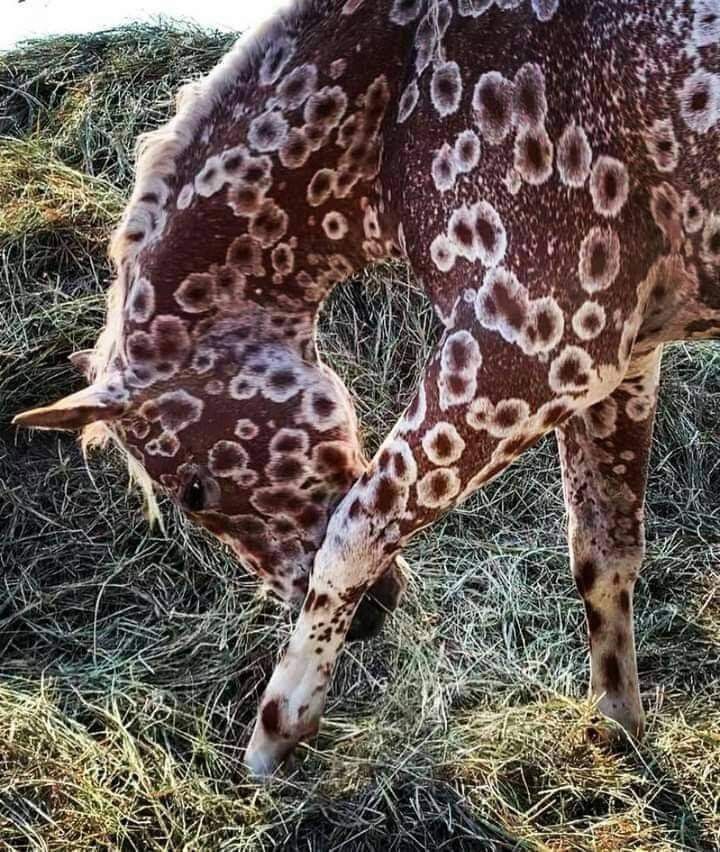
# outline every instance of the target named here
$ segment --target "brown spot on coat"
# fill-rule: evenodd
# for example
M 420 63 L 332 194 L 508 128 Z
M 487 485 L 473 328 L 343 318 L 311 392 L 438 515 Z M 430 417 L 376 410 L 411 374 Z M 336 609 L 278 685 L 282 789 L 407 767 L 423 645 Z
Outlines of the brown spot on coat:
M 608 692 L 615 693 L 619 691 L 621 683 L 621 674 L 617 656 L 613 653 L 605 653 L 602 658 L 602 669 Z
M 389 476 L 381 476 L 377 487 L 375 503 L 374 509 L 382 514 L 386 514 L 392 510 L 400 496 L 399 490 L 394 482 Z
M 350 506 L 348 510 L 348 518 L 352 519 L 356 518 L 359 514 L 361 510 L 361 502 L 357 497 Z
M 558 402 L 548 406 L 544 414 L 543 423 L 544 426 L 553 426 L 557 425 L 568 416 L 571 412 L 566 405 Z
M 261 715 L 262 725 L 267 733 L 273 735 L 281 735 L 280 726 L 280 722 L 279 703 L 277 699 L 271 699 L 263 708 Z
M 579 593 L 583 596 L 589 594 L 593 587 L 596 577 L 596 566 L 594 561 L 590 559 L 586 559 L 581 561 L 577 568 L 575 576 L 575 580 Z

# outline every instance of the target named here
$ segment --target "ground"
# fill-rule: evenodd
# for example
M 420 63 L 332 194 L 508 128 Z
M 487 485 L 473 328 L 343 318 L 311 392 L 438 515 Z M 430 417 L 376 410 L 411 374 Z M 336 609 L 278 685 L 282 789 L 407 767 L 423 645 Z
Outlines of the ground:
M 168 115 L 178 83 L 210 68 L 229 44 L 229 36 L 162 26 L 35 43 L 0 58 L 0 217 L 0 667 L 0 847 L 43 850 L 466 849 L 720 849 L 720 345 L 674 346 L 667 353 L 648 504 L 648 559 L 637 593 L 638 656 L 649 726 L 644 744 L 612 750 L 583 738 L 593 710 L 585 701 L 588 659 L 582 611 L 568 568 L 560 478 L 553 437 L 522 458 L 502 478 L 414 541 L 406 554 L 413 570 L 408 597 L 379 638 L 343 654 L 318 740 L 300 749 L 294 767 L 270 785 L 256 785 L 245 774 L 241 758 L 261 692 L 292 623 L 222 549 L 163 505 L 166 529 L 149 529 L 117 455 L 101 452 L 85 463 L 70 434 L 18 432 L 8 424 L 13 413 L 80 387 L 66 355 L 92 344 L 103 320 L 103 290 L 109 279 L 104 247 L 131 183 L 133 139 Z M 437 331 L 426 302 L 401 267 L 379 269 L 335 292 L 323 318 L 322 349 L 354 392 L 368 449 L 373 450 L 411 393 L 415 377 Z

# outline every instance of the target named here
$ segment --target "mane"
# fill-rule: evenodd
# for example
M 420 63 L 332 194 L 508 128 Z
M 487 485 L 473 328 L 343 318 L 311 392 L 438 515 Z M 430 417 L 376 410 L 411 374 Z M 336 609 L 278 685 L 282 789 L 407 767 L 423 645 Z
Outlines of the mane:
M 135 148 L 136 174 L 133 190 L 120 222 L 110 240 L 109 256 L 115 270 L 115 278 L 107 293 L 106 323 L 89 358 L 88 375 L 90 383 L 109 372 L 123 333 L 123 313 L 133 262 L 143 246 L 131 238 L 133 234 L 151 228 L 153 213 L 169 199 L 165 179 L 174 176 L 178 158 L 197 138 L 214 109 L 227 100 L 240 81 L 249 82 L 258 77 L 263 59 L 273 46 L 287 44 L 310 16 L 324 16 L 339 0 L 286 0 L 286 4 L 264 23 L 242 35 L 214 69 L 203 78 L 189 83 L 181 88 L 176 99 L 176 114 L 165 125 L 138 137 Z M 101 421 L 87 425 L 80 436 L 83 453 L 93 446 L 104 446 L 111 440 L 125 455 L 131 482 L 137 483 L 144 495 L 146 515 L 150 521 L 161 520 L 152 481 L 142 466 L 126 449 L 121 428 Z

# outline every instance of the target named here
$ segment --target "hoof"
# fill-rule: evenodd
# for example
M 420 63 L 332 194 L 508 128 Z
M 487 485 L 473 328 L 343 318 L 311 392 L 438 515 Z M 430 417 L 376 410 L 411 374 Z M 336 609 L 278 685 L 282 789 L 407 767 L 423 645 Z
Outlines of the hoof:
M 346 638 L 347 642 L 365 641 L 378 635 L 381 631 L 387 615 L 395 609 L 401 599 L 407 585 L 404 572 L 408 565 L 399 555 L 385 572 L 368 591 L 362 599 L 355 613 Z
M 604 710 L 601 702 L 598 708 L 603 715 L 591 718 L 590 723 L 585 729 L 585 740 L 590 744 L 616 752 L 624 752 L 633 749 L 633 744 L 642 739 L 644 732 L 644 716 L 638 717 L 625 714 L 618 714 L 619 719 Z
M 289 754 L 283 752 L 275 753 L 270 753 L 258 750 L 251 751 L 249 747 L 245 755 L 244 762 L 251 776 L 257 780 L 268 780 L 274 776 L 277 770 L 285 761 Z
M 617 696 L 603 695 L 597 703 L 597 710 L 605 717 L 617 723 L 631 739 L 638 741 L 643 738 L 645 730 L 645 717 L 639 696 Z
M 330 673 L 329 666 L 317 665 L 316 658 L 307 654 L 294 654 L 288 651 L 275 670 L 261 702 L 258 715 L 245 754 L 244 761 L 251 774 L 257 778 L 266 778 L 273 775 L 279 767 L 289 759 L 299 742 L 316 736 L 324 704 Z
M 291 756 L 296 744 L 295 740 L 278 735 L 271 735 L 265 730 L 260 717 L 257 721 L 244 756 L 244 763 L 253 777 L 259 780 L 271 778 L 276 772 Z

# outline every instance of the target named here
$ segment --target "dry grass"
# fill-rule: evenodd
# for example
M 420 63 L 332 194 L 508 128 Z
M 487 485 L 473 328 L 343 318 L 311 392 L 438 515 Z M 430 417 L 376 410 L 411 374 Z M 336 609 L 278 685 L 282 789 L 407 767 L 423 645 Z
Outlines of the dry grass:
M 650 724 L 646 742 L 617 754 L 585 743 L 587 658 L 581 614 L 567 566 L 560 484 L 553 439 L 547 440 L 497 482 L 414 541 L 407 555 L 415 570 L 407 601 L 380 638 L 368 646 L 352 646 L 341 660 L 319 741 L 301 749 L 295 773 L 266 787 L 250 783 L 240 762 L 258 697 L 291 623 L 208 537 L 186 527 L 167 505 L 167 534 L 148 529 L 116 457 L 96 456 L 86 468 L 70 435 L 17 433 L 7 424 L 12 413 L 80 386 L 65 356 L 92 343 L 102 322 L 102 291 L 108 280 L 103 246 L 131 179 L 131 142 L 137 133 L 164 120 L 180 79 L 208 69 L 228 45 L 228 37 L 161 26 L 34 43 L 3 57 L 0 78 L 0 231 L 0 646 L 0 847 L 43 850 L 458 849 L 648 850 L 717 848 L 720 831 L 720 495 L 720 351 L 717 346 L 674 347 L 668 354 L 649 498 L 649 558 L 637 595 L 639 662 Z M 405 269 L 380 269 L 336 292 L 324 316 L 323 347 L 357 396 L 367 444 L 374 447 L 407 397 L 436 330 L 425 300 L 407 285 Z

